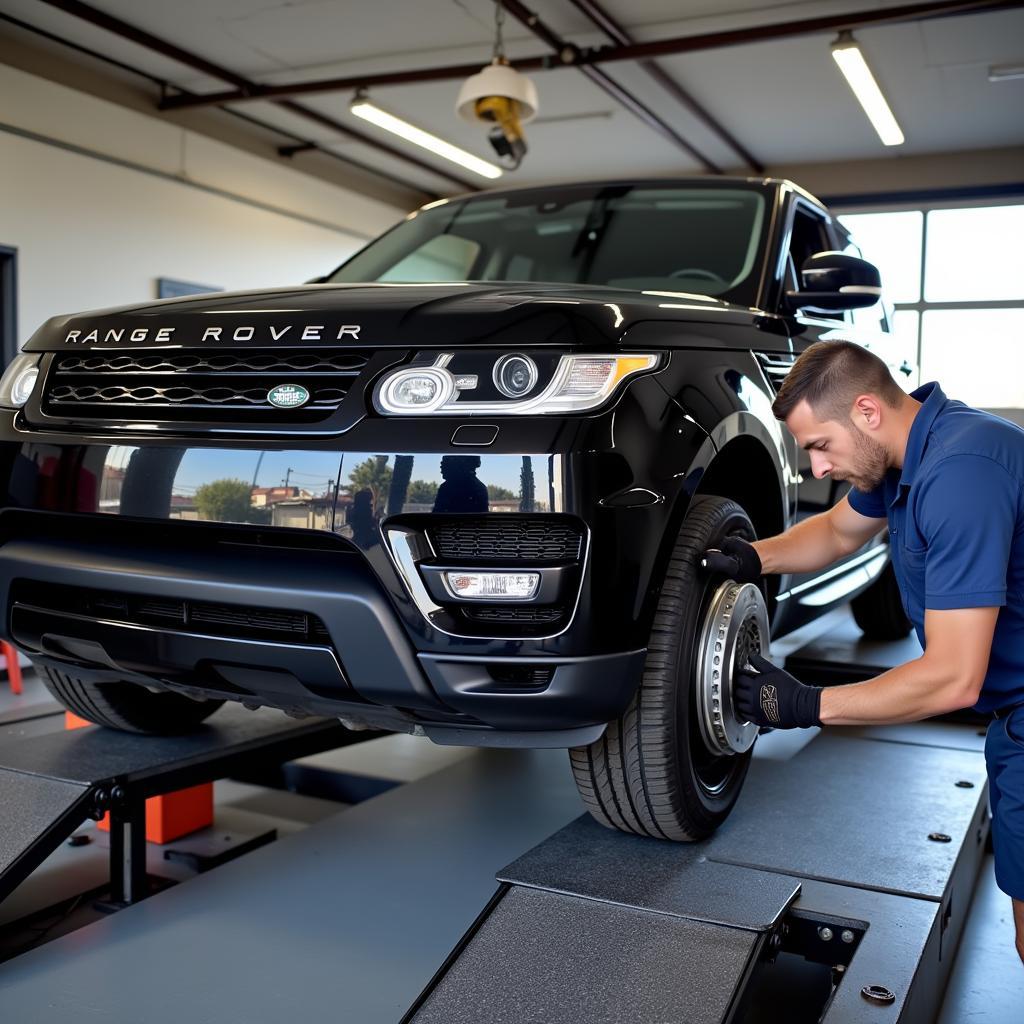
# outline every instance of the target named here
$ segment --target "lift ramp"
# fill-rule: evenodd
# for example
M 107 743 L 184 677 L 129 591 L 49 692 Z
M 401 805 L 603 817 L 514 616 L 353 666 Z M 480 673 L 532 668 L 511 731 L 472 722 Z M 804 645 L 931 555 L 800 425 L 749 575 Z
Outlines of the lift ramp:
M 188 1018 L 278 1024 L 280 1020 L 496 1024 L 558 1022 L 789 1024 L 918 1024 L 935 1019 L 988 835 L 985 770 L 973 728 L 920 725 L 913 732 L 825 731 L 787 759 L 772 757 L 774 736 L 764 737 L 735 812 L 715 836 L 702 844 L 682 845 L 614 833 L 582 815 L 563 751 L 476 750 L 454 766 L 384 793 L 298 833 L 0 965 L 4 1009 L 22 1024 L 49 1021 L 86 1004 L 96 1016 L 169 1024 Z
M 583 816 L 497 873 L 503 887 L 404 1019 L 412 1024 L 521 1021 L 624 1024 L 665 1021 L 701 1024 L 771 1020 L 839 1022 L 931 1020 L 936 1012 L 980 866 L 988 825 L 984 764 L 976 751 L 884 741 L 835 731 L 818 737 L 787 762 L 757 761 L 730 821 L 707 842 L 685 845 L 616 834 Z M 802 998 L 781 1005 L 798 988 Z
M 145 894 L 144 805 L 147 798 L 254 768 L 311 754 L 365 738 L 368 734 L 351 733 L 333 719 L 294 720 L 277 711 L 249 712 L 235 704 L 220 709 L 209 721 L 190 735 L 162 737 L 129 734 L 98 727 L 69 730 L 58 729 L 22 737 L 12 724 L 0 728 L 0 902 L 87 819 L 111 811 L 112 878 L 118 891 L 111 895 L 120 903 L 133 903 Z

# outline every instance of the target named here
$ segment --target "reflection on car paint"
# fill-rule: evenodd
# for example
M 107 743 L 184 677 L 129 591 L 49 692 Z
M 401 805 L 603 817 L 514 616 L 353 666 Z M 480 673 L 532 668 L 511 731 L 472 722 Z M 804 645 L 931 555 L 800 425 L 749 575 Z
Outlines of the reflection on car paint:
M 538 512 L 560 509 L 552 468 L 555 456 L 339 453 L 292 450 L 235 450 L 191 447 L 115 445 L 65 446 L 25 445 L 18 457 L 18 472 L 12 475 L 12 495 L 21 506 L 53 511 L 96 512 L 113 515 L 335 531 L 366 548 L 377 542 L 379 521 L 386 515 L 413 512 L 463 513 Z
M 550 456 L 473 455 L 344 453 L 335 520 L 335 531 L 354 540 L 361 548 L 371 546 L 379 535 L 377 525 L 385 516 L 413 512 L 460 513 L 541 512 L 558 509 Z

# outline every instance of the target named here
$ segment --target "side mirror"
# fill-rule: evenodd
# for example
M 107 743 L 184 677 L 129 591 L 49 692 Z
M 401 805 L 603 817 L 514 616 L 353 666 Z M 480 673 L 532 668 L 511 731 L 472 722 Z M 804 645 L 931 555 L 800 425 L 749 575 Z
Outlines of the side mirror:
M 793 308 L 829 312 L 870 307 L 878 301 L 881 295 L 881 284 L 879 271 L 874 265 L 858 257 L 833 251 L 815 253 L 806 259 L 801 268 L 801 290 L 786 292 L 790 304 Z

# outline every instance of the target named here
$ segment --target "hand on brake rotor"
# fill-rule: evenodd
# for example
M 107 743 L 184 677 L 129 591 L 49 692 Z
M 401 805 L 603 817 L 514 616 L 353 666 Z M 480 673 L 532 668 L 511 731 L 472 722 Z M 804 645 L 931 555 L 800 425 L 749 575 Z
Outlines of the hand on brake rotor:
M 721 543 L 721 549 L 708 549 L 701 560 L 701 567 L 710 572 L 722 574 L 738 582 L 756 582 L 762 577 L 762 566 L 760 558 L 752 545 L 739 537 L 728 537 Z
M 803 684 L 788 673 L 755 653 L 750 658 L 750 663 L 756 671 L 737 669 L 733 681 L 733 703 L 739 718 L 759 725 L 783 729 L 802 728 L 820 725 L 820 705 L 822 688 Z

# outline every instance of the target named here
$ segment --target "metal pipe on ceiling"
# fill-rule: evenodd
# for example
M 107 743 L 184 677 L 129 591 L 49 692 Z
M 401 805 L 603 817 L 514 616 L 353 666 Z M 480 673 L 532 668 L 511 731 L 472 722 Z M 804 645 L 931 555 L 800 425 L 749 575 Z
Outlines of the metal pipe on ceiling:
M 231 83 L 248 96 L 252 96 L 259 88 L 258 84 L 233 71 L 153 35 L 78 0 L 39 0 L 46 4 L 186 66 Z M 478 191 L 477 186 L 451 172 L 433 165 L 406 151 L 390 145 L 349 126 L 331 117 L 292 101 L 272 98 L 275 103 L 290 113 L 314 122 L 437 176 L 452 182 L 469 191 Z M 422 187 L 375 169 L 379 173 L 411 189 L 423 191 Z M 185 93 L 186 97 L 193 98 L 191 94 Z
M 441 198 L 438 194 L 419 186 L 412 185 L 407 181 L 350 157 L 337 153 L 281 127 L 269 123 L 236 109 L 224 106 L 223 112 L 233 118 L 246 122 L 266 131 L 290 140 L 290 144 L 278 146 L 278 153 L 283 156 L 291 156 L 299 152 L 317 151 L 330 158 L 362 171 L 385 179 L 408 190 L 420 193 L 429 200 Z M 13 25 L 19 29 L 146 80 L 160 89 L 167 90 L 169 83 L 157 76 L 105 54 L 101 53 L 0 11 L 0 20 Z
M 561 53 L 510 59 L 510 66 L 525 72 L 583 65 L 587 66 L 625 60 L 638 60 L 815 34 L 971 14 L 987 13 L 1024 7 L 1024 0 L 976 0 L 972 2 L 947 1 L 923 3 L 822 17 L 650 42 L 577 49 L 569 47 Z M 348 76 L 276 85 L 249 83 L 245 89 L 230 90 L 196 96 L 169 96 L 161 104 L 162 109 L 181 109 L 195 106 L 216 105 L 255 99 L 266 99 L 425 82 L 463 79 L 480 70 L 480 62 L 392 72 Z M 68 0 L 42 0 L 59 5 Z
M 639 64 L 649 76 L 741 157 L 751 169 L 758 173 L 764 173 L 764 165 L 741 143 L 681 85 L 654 60 L 643 60 Z M 617 45 L 631 45 L 634 41 L 623 27 L 595 0 L 569 0 L 576 8 Z
M 973 2 L 946 0 L 946 2 L 922 3 L 746 28 L 630 45 L 595 51 L 589 59 L 598 61 L 617 60 L 636 60 L 767 41 L 804 35 L 846 30 L 852 31 L 868 27 L 1019 8 L 1024 6 L 1024 0 L 977 0 Z
M 720 167 L 684 138 L 660 116 L 602 69 L 588 64 L 578 64 L 578 69 L 597 86 L 632 113 L 645 124 L 666 138 L 698 162 L 706 171 L 716 174 L 724 173 Z M 578 52 L 578 48 L 562 38 L 519 0 L 494 0 L 504 6 L 505 10 L 546 43 L 558 54 Z

